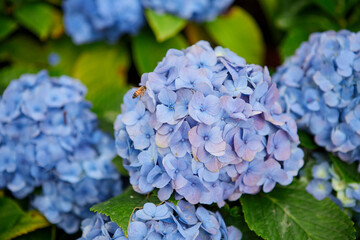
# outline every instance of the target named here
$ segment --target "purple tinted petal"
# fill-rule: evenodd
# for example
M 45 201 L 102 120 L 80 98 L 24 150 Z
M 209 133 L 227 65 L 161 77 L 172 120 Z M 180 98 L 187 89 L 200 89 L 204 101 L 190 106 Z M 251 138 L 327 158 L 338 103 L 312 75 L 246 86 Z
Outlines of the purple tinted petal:
M 245 173 L 243 180 L 244 183 L 249 186 L 256 186 L 257 184 L 260 180 L 262 176 L 258 174 L 255 174 L 250 172 L 246 174 Z
M 159 201 L 164 201 L 170 198 L 171 195 L 173 191 L 173 189 L 169 183 L 168 185 L 164 187 L 159 189 L 158 194 L 158 198 L 161 200 Z
M 222 136 L 222 132 L 220 128 L 218 127 L 213 127 L 208 133 L 210 137 L 209 136 L 209 141 L 211 141 L 213 143 L 221 143 L 223 140 Z
M 161 89 L 158 95 L 158 98 L 160 102 L 168 106 L 168 105 L 175 104 L 177 97 L 176 93 L 172 91 L 167 88 L 162 88 L 164 89 Z
M 170 217 L 170 212 L 168 207 L 166 206 L 168 205 L 161 205 L 157 207 L 156 210 L 155 217 L 156 215 L 156 220 L 163 219 Z
M 280 183 L 281 184 L 287 182 L 288 178 L 288 176 L 285 171 L 281 169 L 279 169 L 275 170 L 272 174 L 272 177 L 275 181 Z
M 190 129 L 189 134 L 189 140 L 191 144 L 195 147 L 199 147 L 203 142 L 203 138 L 202 137 L 198 135 L 197 130 L 198 130 L 198 126 L 196 127 L 192 127 L 194 128 Z
M 127 125 L 131 125 L 130 126 L 135 124 L 138 120 L 139 116 L 138 114 L 132 111 L 124 113 L 122 118 L 122 122 Z
M 138 210 L 136 213 L 136 217 L 141 219 L 142 220 L 146 220 L 144 221 L 148 220 L 151 220 L 152 218 L 150 215 L 143 210 Z
M 204 124 L 200 124 L 199 126 L 198 124 L 197 131 L 198 135 L 202 137 L 206 136 L 210 136 L 209 135 L 211 128 L 211 127 Z
M 141 240 L 145 239 L 146 234 L 147 236 L 147 231 L 148 231 L 147 227 L 144 222 L 135 221 L 129 223 L 128 236 L 131 239 L 137 240 Z
M 162 123 L 171 123 L 174 119 L 174 115 L 175 111 L 170 109 L 170 108 L 164 105 L 158 105 L 156 108 L 156 117 L 157 121 L 161 122 Z
M 223 141 L 219 143 L 212 143 L 211 141 L 207 141 L 206 143 L 205 141 L 205 149 L 211 154 L 215 156 L 221 156 L 225 154 L 226 145 L 227 144 Z
M 246 161 L 252 161 L 254 159 L 257 152 L 256 151 L 252 151 L 252 150 L 246 147 L 245 146 L 244 152 L 242 156 L 242 160 L 243 159 Z
M 221 109 L 220 105 L 220 101 L 219 98 L 213 95 L 209 95 L 205 98 L 204 103 L 204 104 L 207 113 L 213 116 L 215 116 L 219 113 Z
M 270 192 L 271 191 L 272 191 L 276 184 L 274 181 L 270 180 L 266 180 L 263 186 L 263 191 L 266 193 Z

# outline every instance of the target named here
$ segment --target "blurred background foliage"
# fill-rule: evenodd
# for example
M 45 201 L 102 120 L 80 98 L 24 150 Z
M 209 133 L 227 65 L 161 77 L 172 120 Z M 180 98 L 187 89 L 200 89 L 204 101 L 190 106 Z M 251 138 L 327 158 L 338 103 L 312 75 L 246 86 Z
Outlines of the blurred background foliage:
M 356 32 L 360 30 L 360 0 L 236 0 L 232 6 L 225 14 L 210 22 L 199 24 L 187 21 L 168 14 L 160 15 L 148 9 L 144 13 L 148 24 L 135 36 L 124 35 L 117 43 L 110 45 L 104 41 L 79 46 L 74 44 L 64 32 L 63 17 L 60 0 L 0 0 L 0 94 L 4 91 L 10 81 L 25 73 L 34 73 L 46 68 L 52 76 L 69 75 L 82 81 L 88 88 L 87 99 L 92 102 L 94 112 L 98 115 L 101 127 L 112 134 L 112 123 L 119 112 L 123 94 L 133 86 L 137 86 L 143 73 L 152 71 L 170 48 L 182 49 L 200 40 L 208 40 L 213 46 L 221 45 L 230 49 L 246 59 L 248 63 L 267 65 L 272 72 L 306 40 L 312 32 L 346 29 Z M 29 226 L 29 231 L 50 225 L 33 212 L 23 212 L 19 206 L 12 207 L 18 209 L 17 220 L 7 224 L 15 224 L 11 233 L 16 235 L 16 221 L 23 217 L 33 217 L 32 221 L 38 219 L 40 223 Z M 54 227 L 49 227 L 19 239 L 48 239 L 54 235 Z M 236 218 L 239 224 L 244 223 L 238 207 L 232 208 L 221 209 L 232 218 Z M 241 231 L 249 231 L 245 223 Z M 58 231 L 58 239 L 62 238 Z M 11 205 L 20 203 L 6 203 Z

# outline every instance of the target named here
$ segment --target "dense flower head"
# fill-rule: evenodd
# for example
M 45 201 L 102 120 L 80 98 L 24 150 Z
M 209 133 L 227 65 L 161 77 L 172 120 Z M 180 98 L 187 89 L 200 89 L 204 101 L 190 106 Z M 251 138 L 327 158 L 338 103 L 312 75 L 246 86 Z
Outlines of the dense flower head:
M 57 224 L 68 232 L 77 232 L 81 218 L 89 217 L 89 207 L 94 204 L 100 202 L 120 193 L 121 189 L 121 184 L 118 173 L 110 163 L 116 154 L 113 140 L 107 135 L 98 129 L 96 116 L 90 111 L 90 104 L 83 99 L 87 90 L 81 83 L 67 76 L 62 76 L 58 78 L 51 78 L 45 70 L 37 74 L 24 74 L 17 80 L 13 80 L 4 92 L 0 102 L 0 188 L 8 188 L 16 198 L 23 198 L 29 195 L 37 187 L 42 187 L 42 193 L 38 195 L 32 195 L 32 205 L 43 213 L 50 222 Z
M 130 182 L 138 193 L 147 193 L 159 187 L 158 197 L 162 200 L 168 199 L 174 189 L 179 199 L 183 197 L 192 204 L 200 203 L 209 204 L 217 202 L 221 207 L 226 199 L 237 200 L 243 193 L 256 194 L 262 187 L 265 192 L 271 191 L 277 183 L 288 185 L 303 165 L 303 152 L 298 146 L 298 137 L 295 121 L 283 113 L 277 100 L 278 92 L 276 85 L 272 82 L 267 69 L 253 64 L 246 64 L 245 60 L 227 49 L 218 46 L 214 51 L 207 42 L 202 41 L 184 50 L 170 49 L 165 57 L 152 72 L 143 74 L 140 85 L 147 87 L 143 95 L 134 99 L 131 97 L 136 90 L 132 89 L 124 97 L 122 112 L 114 123 L 117 152 L 123 159 L 124 166 L 130 172 Z
M 195 1 L 191 0 L 175 0 L 171 1 L 163 0 L 142 0 L 142 4 L 143 4 L 145 8 L 149 8 L 154 10 L 159 13 L 169 13 L 177 16 L 181 18 L 197 22 L 210 21 L 216 18 L 220 14 L 224 12 L 232 3 L 235 0 L 224 0 L 220 1 L 214 0 L 199 0 Z
M 329 151 L 334 152 L 343 160 L 349 162 L 360 160 L 360 55 L 360 32 L 354 33 L 344 30 L 338 32 L 330 31 L 322 33 L 315 33 L 310 36 L 309 41 L 305 42 L 297 49 L 296 54 L 288 59 L 277 71 L 273 78 L 279 87 L 281 98 L 281 103 L 284 109 L 294 117 L 297 121 L 299 128 L 309 131 L 315 136 L 315 140 L 317 144 L 324 147 Z
M 360 183 L 346 183 L 344 179 L 337 173 L 333 164 L 329 164 L 329 161 L 325 154 L 315 153 L 313 157 L 316 159 L 316 164 L 312 168 L 312 178 L 309 182 L 306 188 L 307 192 L 313 195 L 317 200 L 321 200 L 328 197 L 341 207 L 350 209 L 356 212 L 360 213 Z
M 119 39 L 120 36 L 127 33 L 134 34 L 141 28 L 144 23 L 143 9 L 140 0 L 65 0 L 63 4 L 64 16 L 64 22 L 66 33 L 72 37 L 73 41 L 77 44 L 82 44 L 102 40 L 106 40 L 112 43 Z
M 101 239 L 106 240 L 140 240 L 147 239 L 151 240 L 160 239 L 166 239 L 170 240 L 175 239 L 194 239 L 198 240 L 202 239 L 227 240 L 240 240 L 242 237 L 240 230 L 233 226 L 227 227 L 222 217 L 219 212 L 214 213 L 201 206 L 197 207 L 181 199 L 176 206 L 169 201 L 157 206 L 152 203 L 145 203 L 142 209 L 136 210 L 131 217 L 131 220 L 128 227 L 128 234 L 127 238 L 115 222 L 111 222 L 106 216 L 99 214 L 87 219 L 83 220 L 82 225 L 83 234 L 79 240 Z

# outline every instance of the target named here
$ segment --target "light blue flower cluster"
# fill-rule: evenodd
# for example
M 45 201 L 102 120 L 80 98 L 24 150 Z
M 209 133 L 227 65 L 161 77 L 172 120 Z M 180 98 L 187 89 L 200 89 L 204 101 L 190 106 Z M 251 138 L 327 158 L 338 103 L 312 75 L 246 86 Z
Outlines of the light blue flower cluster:
M 344 161 L 351 162 L 360 160 L 360 46 L 360 32 L 354 33 L 344 30 L 337 32 L 332 31 L 312 34 L 308 42 L 304 42 L 296 52 L 296 54 L 287 60 L 277 71 L 273 78 L 278 84 L 280 91 L 282 105 L 297 121 L 299 128 L 309 131 L 315 136 L 315 140 L 318 145 L 325 147 L 328 151 L 335 152 Z
M 102 40 L 106 40 L 112 43 L 116 41 L 122 35 L 127 33 L 134 34 L 141 28 L 144 23 L 143 9 L 140 0 L 71 0 L 65 0 L 63 4 L 65 29 L 68 35 L 70 35 L 76 44 L 82 44 Z
M 218 46 L 214 51 L 207 42 L 202 41 L 182 51 L 170 49 L 164 59 L 158 65 L 153 72 L 144 74 L 139 85 L 146 86 L 146 90 L 142 96 L 134 99 L 130 98 L 136 89 L 129 91 L 124 97 L 122 112 L 117 118 L 114 125 L 117 150 L 130 174 L 130 182 L 138 193 L 147 193 L 159 187 L 158 196 L 161 200 L 167 200 L 175 189 L 178 198 L 183 197 L 192 204 L 200 203 L 209 204 L 216 202 L 222 207 L 225 199 L 236 200 L 244 193 L 255 194 L 262 188 L 266 192 L 271 191 L 277 182 L 283 185 L 289 184 L 303 164 L 303 151 L 297 147 L 299 141 L 295 121 L 283 113 L 277 99 L 279 94 L 275 84 L 271 80 L 268 70 L 252 64 L 246 64 L 245 60 L 228 50 Z
M 313 166 L 312 171 L 312 175 L 313 179 L 309 182 L 306 188 L 307 192 L 313 195 L 317 200 L 321 200 L 328 197 L 341 207 L 345 208 L 349 208 L 357 212 L 360 212 L 360 183 L 346 183 L 336 172 L 333 165 L 331 167 L 328 162 L 329 160 L 322 154 L 315 153 L 314 157 L 318 162 Z
M 177 16 L 181 18 L 193 21 L 199 22 L 210 21 L 216 18 L 220 14 L 224 12 L 232 3 L 235 0 L 224 0 L 220 1 L 216 0 L 199 0 L 195 1 L 191 0 L 175 0 L 171 1 L 163 0 L 142 0 L 144 7 L 152 9 L 159 13 L 169 13 Z
M 121 184 L 118 173 L 110 163 L 116 154 L 113 140 L 107 135 L 97 129 L 97 118 L 90 110 L 90 104 L 83 99 L 87 90 L 81 83 L 67 76 L 62 76 L 58 78 L 51 78 L 45 70 L 37 74 L 24 74 L 17 80 L 13 80 L 4 92 L 0 104 L 0 188 L 8 188 L 16 198 L 26 197 L 37 187 L 44 187 L 41 195 L 32 195 L 32 205 L 43 213 L 50 222 L 57 224 L 69 233 L 77 232 L 80 220 L 90 216 L 89 206 L 107 199 L 121 192 Z
M 186 201 L 180 200 L 176 206 L 170 202 L 165 202 L 164 204 L 157 206 L 152 203 L 145 203 L 142 209 L 138 210 L 132 215 L 128 230 L 128 238 L 126 238 L 121 228 L 114 222 L 110 222 L 108 218 L 103 215 L 98 214 L 91 218 L 85 219 L 82 223 L 82 228 L 83 232 L 81 240 L 101 239 L 108 240 L 140 240 L 147 239 L 151 240 L 160 239 L 166 239 L 170 240 L 175 239 L 189 239 L 240 240 L 242 237 L 240 230 L 233 226 L 227 227 L 222 217 L 219 212 L 214 213 L 205 209 L 201 206 L 196 207 Z

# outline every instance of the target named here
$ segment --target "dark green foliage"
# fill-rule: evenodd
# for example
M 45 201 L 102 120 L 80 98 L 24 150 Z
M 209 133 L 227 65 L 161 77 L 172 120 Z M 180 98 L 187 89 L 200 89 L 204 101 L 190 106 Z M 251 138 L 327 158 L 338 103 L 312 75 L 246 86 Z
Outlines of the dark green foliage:
M 260 236 L 266 239 L 336 239 L 342 240 L 349 239 L 355 239 L 355 231 L 353 223 L 345 213 L 333 202 L 328 198 L 318 201 L 305 191 L 305 184 L 299 182 L 295 182 L 289 186 L 285 187 L 279 186 L 270 193 L 266 194 L 263 193 L 255 195 L 243 195 L 240 200 L 244 211 L 245 219 L 248 224 L 250 229 L 254 231 Z

